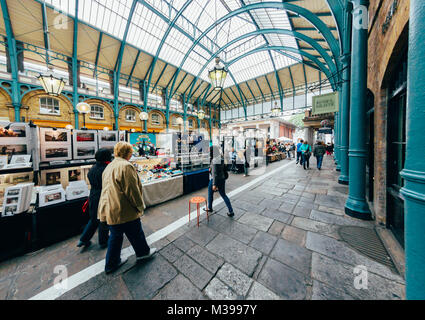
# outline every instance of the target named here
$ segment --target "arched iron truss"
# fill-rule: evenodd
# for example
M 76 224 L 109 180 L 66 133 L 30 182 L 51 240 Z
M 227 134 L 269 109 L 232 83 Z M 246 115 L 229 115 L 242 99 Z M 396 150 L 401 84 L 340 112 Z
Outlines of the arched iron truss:
M 168 0 L 169 12 L 168 17 L 154 8 L 145 0 L 133 0 L 122 39 L 112 38 L 122 41 L 113 71 L 98 65 L 98 56 L 104 31 L 92 26 L 100 35 L 93 73 L 107 73 L 113 75 L 114 112 L 117 119 L 119 101 L 118 96 L 120 79 L 126 80 L 127 85 L 132 81 L 143 85 L 145 94 L 143 104 L 138 106 L 146 110 L 148 94 L 152 88 L 152 83 L 153 76 L 161 50 L 171 30 L 175 28 L 192 41 L 192 45 L 185 55 L 165 88 L 167 115 L 169 111 L 169 102 L 176 93 L 182 81 L 177 83 L 178 76 L 186 60 L 192 51 L 198 46 L 205 50 L 211 57 L 203 67 L 204 70 L 211 60 L 232 43 L 255 36 L 260 36 L 264 38 L 266 45 L 255 49 L 229 61 L 223 61 L 227 67 L 239 60 L 259 51 L 268 51 L 274 70 L 281 100 L 284 93 L 281 87 L 279 76 L 271 52 L 275 51 L 292 59 L 298 60 L 293 54 L 308 58 L 311 62 L 302 59 L 301 62 L 324 72 L 332 84 L 334 90 L 338 90 L 339 82 L 332 78 L 339 75 L 341 68 L 340 56 L 344 45 L 344 35 L 343 28 L 345 21 L 346 0 L 325 0 L 334 19 L 338 35 L 338 41 L 333 35 L 330 29 L 316 14 L 296 4 L 297 0 L 288 0 L 272 2 L 261 2 L 247 5 L 244 0 L 239 0 L 241 7 L 218 19 L 203 32 L 198 28 L 198 24 L 202 17 L 203 10 L 192 24 L 195 31 L 191 34 L 176 24 L 177 21 L 194 0 L 188 0 L 178 11 L 172 7 L 174 0 Z M 138 60 L 138 56 L 144 49 L 136 48 L 139 52 L 129 75 L 121 73 L 124 51 L 126 46 L 133 46 L 127 43 L 127 36 L 136 7 L 138 3 L 153 11 L 168 24 L 167 30 L 162 38 L 155 55 L 151 55 L 153 59 L 144 79 L 139 79 L 133 76 L 133 71 Z M 273 9 L 282 10 L 291 13 L 293 17 L 301 17 L 313 25 L 312 30 L 317 30 L 323 37 L 330 49 L 330 54 L 315 40 L 296 30 L 270 29 L 261 29 L 257 24 L 251 13 L 259 9 Z M 249 15 L 252 23 L 256 26 L 256 31 L 245 34 L 231 41 L 226 45 L 214 52 L 200 42 L 210 31 L 217 27 L 225 28 L 226 22 L 234 17 L 240 17 L 245 13 Z M 12 104 L 19 109 L 21 95 L 19 83 L 16 56 L 18 52 L 8 11 L 6 0 L 0 0 L 1 7 L 3 14 L 6 36 L 5 43 L 9 49 L 9 55 L 12 78 L 10 82 L 11 86 L 7 91 L 11 93 Z M 79 60 L 77 56 L 78 24 L 83 22 L 78 19 L 79 0 L 75 0 L 75 11 L 72 16 L 66 13 L 74 22 L 72 58 L 59 53 L 55 56 L 49 56 L 49 60 L 60 59 L 71 65 L 73 84 L 72 100 L 74 108 L 81 98 L 77 91 L 77 71 L 78 65 L 90 69 L 93 65 Z M 285 34 L 309 44 L 326 63 L 323 63 L 314 55 L 300 49 L 271 45 L 265 38 L 265 34 Z M 194 93 L 198 92 L 203 84 L 196 86 L 201 73 L 200 71 L 184 94 L 183 106 L 193 99 Z M 45 48 L 50 53 L 50 43 L 45 11 L 46 6 L 52 8 L 43 1 L 35 0 L 43 6 L 43 29 Z M 235 86 L 237 93 L 233 94 L 246 111 L 246 97 L 230 70 L 229 75 Z M 196 99 L 197 104 L 203 106 L 207 98 L 214 95 L 213 102 L 218 94 L 213 94 L 214 90 L 208 86 L 202 89 L 200 94 Z M 31 50 L 39 54 L 37 46 L 29 44 L 22 50 Z M 165 71 L 168 64 L 163 68 L 161 74 Z M 159 83 L 157 78 L 154 88 Z M 263 93 L 260 88 L 260 93 L 264 99 Z M 201 35 L 195 39 L 197 33 Z M 290 71 L 291 80 L 293 84 L 292 75 Z M 251 95 L 255 98 L 250 88 Z

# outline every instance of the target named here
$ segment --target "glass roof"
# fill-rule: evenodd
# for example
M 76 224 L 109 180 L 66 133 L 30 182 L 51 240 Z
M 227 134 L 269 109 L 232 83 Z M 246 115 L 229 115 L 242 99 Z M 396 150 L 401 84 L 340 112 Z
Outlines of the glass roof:
M 273 1 L 277 0 L 193 0 L 184 10 L 165 40 L 159 54 L 159 58 L 175 66 L 180 66 L 184 57 L 196 39 L 219 19 L 232 11 L 253 3 Z M 291 30 L 291 25 L 287 13 L 282 10 L 261 8 L 231 18 L 212 28 L 189 55 L 182 67 L 184 71 L 197 75 L 211 57 L 213 53 L 230 42 L 245 34 L 261 29 L 275 28 Z M 134 13 L 130 22 L 128 34 L 126 41 L 148 53 L 156 55 L 161 42 L 170 24 L 187 1 L 183 0 L 137 0 Z M 133 0 L 79 0 L 78 18 L 91 25 L 122 40 L 128 20 Z M 243 82 L 285 67 L 298 62 L 277 52 L 257 51 L 232 64 L 229 69 L 237 83 Z M 290 36 L 274 34 L 254 36 L 240 40 L 228 47 L 219 55 L 224 64 L 257 48 L 265 46 L 283 46 L 298 48 L 296 40 Z M 45 0 L 45 2 L 73 16 L 75 12 L 75 0 Z M 208 81 L 207 70 L 214 66 L 213 60 L 201 74 L 201 79 Z M 224 87 L 234 85 L 233 80 L 228 76 Z M 290 53 L 297 59 L 301 59 L 301 55 Z

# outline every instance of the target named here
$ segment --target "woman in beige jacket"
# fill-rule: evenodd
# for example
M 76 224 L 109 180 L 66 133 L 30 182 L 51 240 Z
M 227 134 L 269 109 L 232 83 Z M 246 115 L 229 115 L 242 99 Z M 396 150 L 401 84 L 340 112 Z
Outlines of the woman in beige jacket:
M 101 222 L 105 222 L 109 225 L 110 233 L 106 257 L 105 272 L 109 273 L 114 271 L 128 260 L 121 260 L 120 256 L 123 240 L 123 234 L 125 234 L 130 242 L 136 254 L 137 260 L 145 259 L 151 256 L 156 252 L 156 248 L 149 248 L 141 224 L 140 218 L 143 214 L 145 206 L 143 201 L 142 192 L 142 186 L 136 170 L 132 164 L 128 161 L 132 155 L 132 146 L 126 142 L 118 142 L 114 148 L 114 154 L 115 158 L 105 169 L 102 176 L 102 191 L 99 203 L 98 212 L 98 217 Z

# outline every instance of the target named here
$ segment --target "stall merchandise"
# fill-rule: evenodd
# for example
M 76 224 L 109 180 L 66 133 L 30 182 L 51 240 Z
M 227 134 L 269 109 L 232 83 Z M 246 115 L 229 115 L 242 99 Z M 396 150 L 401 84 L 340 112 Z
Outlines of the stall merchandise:
M 118 131 L 109 131 L 99 130 L 98 133 L 98 143 L 99 149 L 102 148 L 110 149 L 113 155 L 113 151 L 114 147 L 118 141 L 119 137 Z M 94 159 L 94 155 L 93 153 L 93 157 Z
M 80 198 L 87 198 L 89 195 L 89 191 L 87 183 L 83 180 L 78 180 L 80 181 L 74 181 L 70 182 L 66 189 L 66 200 L 72 200 Z
M 31 203 L 33 191 L 34 183 L 22 183 L 7 187 L 4 193 L 3 205 L 2 212 L 2 217 L 10 216 L 24 212 L 26 212 L 29 208 Z
M 56 185 L 40 187 L 39 192 L 39 207 L 42 207 L 60 203 L 65 201 L 65 192 L 63 188 L 60 184 L 56 184 Z

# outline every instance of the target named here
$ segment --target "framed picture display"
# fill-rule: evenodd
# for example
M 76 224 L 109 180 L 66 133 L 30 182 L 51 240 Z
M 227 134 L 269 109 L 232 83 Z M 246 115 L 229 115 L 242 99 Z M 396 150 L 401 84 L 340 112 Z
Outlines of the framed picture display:
M 98 136 L 96 130 L 73 130 L 73 159 L 93 159 L 97 150 L 98 142 Z
M 72 160 L 71 145 L 71 134 L 70 130 L 62 129 L 40 128 L 40 145 L 41 161 L 47 162 L 59 160 Z
M 7 167 L 8 161 L 8 155 L 0 155 L 0 169 L 3 169 L 6 165 Z
M 32 155 L 13 155 L 11 158 L 10 164 L 25 164 L 30 162 L 31 156 Z
M 113 148 L 118 141 L 118 131 L 109 131 L 99 130 L 98 133 L 98 139 L 99 149 L 102 148 L 107 148 L 113 151 Z
M 120 143 L 122 141 L 126 141 L 126 131 L 119 131 L 119 139 Z

